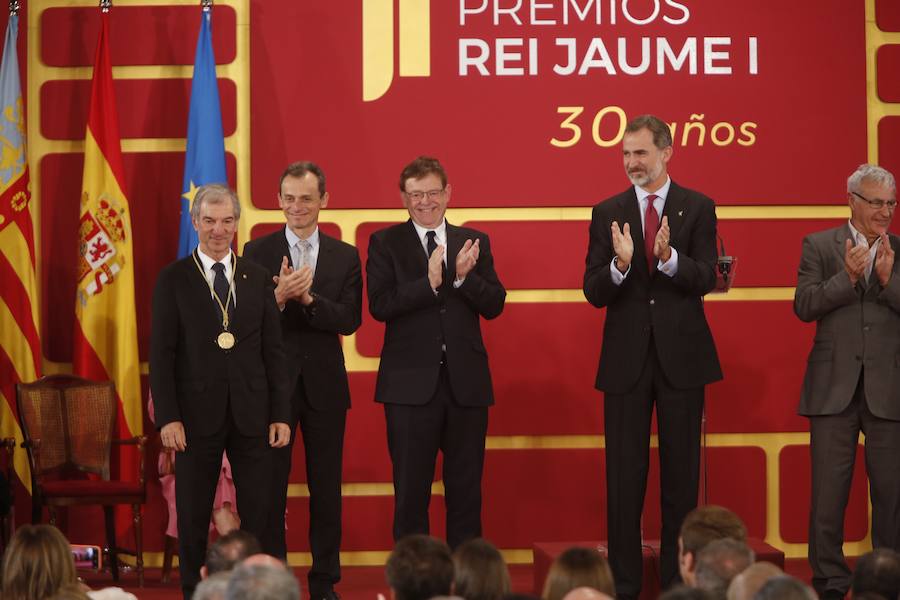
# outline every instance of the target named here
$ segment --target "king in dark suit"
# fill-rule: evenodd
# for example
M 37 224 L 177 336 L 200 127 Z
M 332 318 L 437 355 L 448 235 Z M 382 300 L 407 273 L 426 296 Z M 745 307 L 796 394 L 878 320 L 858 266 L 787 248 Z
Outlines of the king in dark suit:
M 583 286 L 584 295 L 593 306 L 607 309 L 595 388 L 605 392 L 604 406 L 609 554 L 618 598 L 636 599 L 640 592 L 642 576 L 641 520 L 649 463 L 650 426 L 655 405 L 658 426 L 662 516 L 660 578 L 664 588 L 679 580 L 677 538 L 683 518 L 696 506 L 699 482 L 700 437 L 705 385 L 722 377 L 713 339 L 704 314 L 702 297 L 714 288 L 716 280 L 716 215 L 713 201 L 701 194 L 681 187 L 669 178 L 666 167 L 673 151 L 669 126 L 652 115 L 643 115 L 628 123 L 623 139 L 624 167 L 633 187 L 594 206 Z
M 888 232 L 896 206 L 896 184 L 893 175 L 881 167 L 863 164 L 848 178 L 847 195 L 851 216 L 848 224 L 812 234 L 804 238 L 794 302 L 795 314 L 805 322 L 816 321 L 816 331 L 801 392 L 799 414 L 809 417 L 812 480 L 808 556 L 816 591 L 823 600 L 843 599 L 850 587 L 851 574 L 842 551 L 844 515 L 848 501 L 860 430 L 865 434 L 865 457 L 872 507 L 872 545 L 900 551 L 900 378 L 897 373 L 900 362 L 900 278 L 895 254 L 900 248 L 900 238 Z
M 452 192 L 442 165 L 434 158 L 420 157 L 404 168 L 400 180 L 401 195 L 411 220 L 377 231 L 370 239 L 367 265 L 369 309 L 373 317 L 387 324 L 376 386 L 375 400 L 384 404 L 395 492 L 394 539 L 429 531 L 428 509 L 437 453 L 442 451 L 448 540 L 451 548 L 481 534 L 481 486 L 489 406 L 494 402 L 488 359 L 480 329 L 480 318 L 493 319 L 503 311 L 506 293 L 495 272 L 487 234 L 448 224 L 443 217 Z
M 281 318 L 292 393 L 290 427 L 300 422 L 306 461 L 306 479 L 309 489 L 309 539 L 313 562 L 308 578 L 310 599 L 334 598 L 334 585 L 340 580 L 341 504 L 342 453 L 347 410 L 350 406 L 350 394 L 339 335 L 351 335 L 360 326 L 362 287 L 360 258 L 355 247 L 322 233 L 318 227 L 319 211 L 327 206 L 330 197 L 325 188 L 325 175 L 315 163 L 297 162 L 288 166 L 281 177 L 278 199 L 287 221 L 285 228 L 246 244 L 243 256 L 261 265 L 279 281 L 273 295 L 282 311 Z M 277 556 L 286 557 L 285 526 L 284 518 L 293 442 L 276 451 L 271 517 L 266 538 Z
M 265 491 L 271 484 L 271 448 L 289 443 L 289 408 L 279 314 L 273 297 L 271 277 L 263 268 L 232 254 L 231 247 L 241 209 L 234 191 L 222 185 L 205 185 L 198 190 L 191 209 L 192 220 L 199 237 L 199 246 L 191 255 L 166 266 L 158 277 L 153 297 L 150 363 L 150 383 L 155 404 L 156 420 L 164 447 L 176 449 L 176 503 L 178 518 L 180 575 L 185 598 L 190 598 L 204 562 L 210 517 L 223 454 L 226 450 L 232 467 L 242 528 L 259 537 L 264 533 L 272 499 Z

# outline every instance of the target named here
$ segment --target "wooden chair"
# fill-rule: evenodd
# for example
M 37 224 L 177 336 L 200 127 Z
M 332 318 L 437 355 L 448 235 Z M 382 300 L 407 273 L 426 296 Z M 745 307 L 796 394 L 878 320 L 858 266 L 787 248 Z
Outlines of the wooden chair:
M 0 515 L 0 543 L 3 543 L 1 547 L 4 551 L 8 544 L 11 536 L 15 530 L 15 495 L 13 489 L 13 484 L 15 476 L 13 459 L 16 443 L 15 438 L 2 438 L 0 441 L 0 448 L 6 456 L 5 476 L 8 485 L 8 489 L 10 504 Z
M 141 507 L 146 501 L 144 435 L 125 440 L 112 439 L 117 416 L 117 400 L 113 382 L 93 382 L 67 374 L 42 377 L 34 383 L 16 385 L 18 414 L 30 465 L 32 485 L 32 522 L 41 522 L 44 506 L 48 509 L 51 524 L 56 525 L 57 508 L 80 505 L 99 505 L 103 507 L 110 566 L 114 582 L 118 580 L 118 553 L 135 555 L 139 587 L 143 585 L 142 521 Z M 112 446 L 136 445 L 139 456 L 139 481 L 110 480 L 110 458 Z M 116 544 L 114 506 L 131 504 L 136 545 L 134 551 L 119 548 Z

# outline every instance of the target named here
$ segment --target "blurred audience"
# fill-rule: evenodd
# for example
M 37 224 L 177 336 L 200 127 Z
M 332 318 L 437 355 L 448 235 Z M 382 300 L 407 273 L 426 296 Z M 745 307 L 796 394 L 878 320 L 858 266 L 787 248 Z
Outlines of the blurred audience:
M 566 594 L 563 598 L 563 600 L 615 600 L 611 596 L 590 587 L 578 587 Z
M 734 513 L 726 508 L 716 505 L 705 505 L 696 508 L 688 514 L 682 524 L 679 539 L 679 570 L 683 582 L 689 586 L 694 586 L 694 573 L 698 554 L 706 545 L 715 540 L 729 538 L 745 543 L 747 538 L 747 530 L 741 519 Z
M 453 562 L 449 548 L 444 542 L 430 536 L 417 534 L 405 537 L 397 542 L 387 562 L 385 570 L 386 579 L 391 591 L 391 600 L 428 600 L 436 596 L 450 596 L 454 572 Z
M 615 589 L 612 573 L 607 560 L 596 549 L 577 547 L 572 547 L 560 554 L 552 563 L 545 582 L 542 594 L 542 600 L 562 600 L 566 594 L 578 587 L 589 587 L 615 598 Z
M 253 534 L 242 530 L 236 529 L 220 537 L 207 548 L 206 563 L 201 569 L 201 580 L 213 574 L 232 570 L 236 564 L 250 556 L 261 552 L 260 544 Z
M 813 588 L 805 584 L 800 580 L 790 576 L 785 575 L 773 578 L 766 582 L 754 596 L 754 600 L 818 600 L 818 597 Z
M 755 557 L 753 552 L 744 542 L 729 538 L 724 538 L 710 542 L 697 554 L 696 565 L 694 571 L 694 587 L 706 590 L 714 600 L 725 600 L 727 591 L 732 579 L 753 564 Z
M 191 600 L 224 600 L 226 596 L 226 591 L 230 580 L 231 574 L 231 570 L 226 570 L 213 573 L 203 577 L 196 587 Z
M 692 587 L 683 584 L 679 584 L 671 587 L 660 596 L 659 600 L 712 600 L 711 595 L 705 590 L 700 588 Z
M 878 548 L 860 557 L 856 564 L 851 583 L 852 598 L 857 599 L 864 594 L 877 594 L 888 600 L 898 600 L 900 596 L 900 554 L 890 548 Z
M 2 581 L 0 588 L 0 597 L 4 600 L 42 600 L 49 599 L 58 594 L 63 586 L 67 588 L 79 585 L 69 542 L 57 528 L 49 525 L 24 525 L 18 528 L 10 541 L 3 558 Z
M 770 562 L 761 561 L 753 564 L 748 567 L 736 576 L 734 578 L 728 588 L 726 596 L 727 600 L 751 600 L 763 585 L 769 580 L 776 577 L 783 576 L 784 572 L 778 567 Z
M 465 542 L 456 548 L 453 554 L 454 576 L 452 588 L 454 594 L 468 600 L 500 600 L 511 591 L 510 577 L 506 563 L 498 550 L 491 542 L 478 538 Z
M 300 600 L 301 593 L 299 583 L 295 576 L 283 566 L 272 566 L 268 564 L 249 564 L 245 562 L 237 566 L 232 572 L 225 593 L 225 600 Z

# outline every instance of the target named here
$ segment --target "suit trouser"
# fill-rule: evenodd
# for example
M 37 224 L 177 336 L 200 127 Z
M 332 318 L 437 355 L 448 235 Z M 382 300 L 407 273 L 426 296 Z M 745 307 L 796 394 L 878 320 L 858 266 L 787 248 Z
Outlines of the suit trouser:
M 176 452 L 176 504 L 179 539 L 179 567 L 182 588 L 185 598 L 190 598 L 200 578 L 200 568 L 205 562 L 210 519 L 222 462 L 222 452 L 226 452 L 232 468 L 242 529 L 251 533 L 262 541 L 271 504 L 269 495 L 259 491 L 270 489 L 271 481 L 272 452 L 268 444 L 268 435 L 246 436 L 239 431 L 232 418 L 230 408 L 226 408 L 227 414 L 223 427 L 214 435 L 199 437 L 187 432 L 187 446 L 185 452 Z M 264 543 L 263 551 L 272 552 Z
M 843 540 L 844 516 L 849 497 L 860 430 L 865 434 L 865 461 L 869 482 L 872 507 L 872 543 L 875 548 L 885 547 L 900 551 L 900 450 L 900 422 L 878 418 L 871 413 L 866 403 L 862 374 L 854 396 L 847 409 L 836 415 L 810 416 L 810 443 L 812 482 L 809 527 L 809 560 L 813 573 L 813 585 L 820 596 L 843 596 L 850 588 L 851 572 L 845 560 L 842 548 Z
M 687 514 L 696 507 L 699 482 L 700 439 L 704 397 L 704 387 L 683 390 L 673 388 L 663 373 L 652 341 L 640 378 L 634 388 L 623 394 L 606 393 L 604 406 L 607 484 L 607 502 L 609 558 L 615 581 L 617 596 L 621 598 L 636 598 L 640 593 L 643 567 L 641 518 L 648 478 L 650 434 L 653 409 L 656 405 L 659 447 L 662 524 L 660 562 L 660 579 L 663 590 L 679 581 L 677 542 L 682 521 Z
M 273 499 L 267 536 L 275 556 L 285 558 L 287 553 L 285 534 L 285 513 L 288 487 L 297 422 L 302 435 L 305 458 L 306 480 L 309 490 L 309 542 L 313 561 L 308 576 L 309 594 L 314 599 L 328 593 L 341 578 L 339 554 L 342 534 L 342 498 L 341 493 L 343 444 L 347 411 L 344 407 L 336 410 L 315 410 L 310 406 L 304 389 L 302 377 L 298 377 L 292 400 L 292 436 L 289 446 L 273 450 Z
M 428 534 L 430 530 L 428 512 L 438 450 L 443 453 L 443 480 L 445 492 L 447 541 L 452 549 L 469 539 L 481 536 L 481 487 L 488 416 L 488 406 L 460 406 L 454 399 L 446 367 L 442 367 L 437 387 L 428 403 L 420 405 L 385 404 L 388 444 L 392 462 L 395 499 L 393 534 L 395 541 L 412 534 Z

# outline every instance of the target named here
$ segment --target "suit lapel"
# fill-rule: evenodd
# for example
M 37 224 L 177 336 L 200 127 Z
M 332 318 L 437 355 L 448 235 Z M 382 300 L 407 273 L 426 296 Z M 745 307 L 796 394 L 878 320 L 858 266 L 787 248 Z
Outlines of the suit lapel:
M 333 252 L 333 239 L 326 235 L 319 230 L 319 247 L 316 262 L 316 266 L 311 289 L 314 291 L 320 290 L 323 280 L 327 278 L 329 272 L 333 272 L 332 268 Z
M 670 229 L 670 240 L 677 240 L 689 208 L 687 204 L 687 195 L 685 190 L 672 181 L 670 185 L 663 212 L 663 216 L 667 217 L 667 221 Z
M 240 339 L 241 325 L 247 320 L 243 316 L 248 312 L 248 308 L 252 301 L 253 297 L 248 284 L 249 280 L 245 267 L 245 259 L 236 257 L 234 273 L 234 281 L 236 302 L 232 317 L 232 321 L 229 325 L 229 329 Z
M 212 293 L 208 282 L 202 268 L 202 264 L 196 254 L 196 248 L 191 256 L 185 257 L 185 268 L 187 271 L 186 275 L 191 287 L 191 292 L 198 300 L 199 311 L 202 312 L 210 327 L 220 332 L 221 328 L 220 312 L 216 302 L 212 297 Z
M 632 263 L 637 262 L 641 264 L 641 269 L 648 273 L 647 259 L 644 244 L 643 229 L 639 205 L 634 187 L 632 186 L 622 195 L 620 200 L 621 206 L 622 222 L 619 223 L 620 229 L 623 228 L 625 223 L 629 223 L 634 250 Z
M 427 272 L 428 259 L 419 236 L 411 219 L 406 222 L 404 235 L 401 238 L 402 247 L 400 256 L 408 257 L 412 262 L 410 270 L 413 273 L 422 272 L 423 269 Z
M 447 273 L 446 282 L 454 282 L 456 278 L 456 269 L 455 271 L 456 258 L 465 243 L 465 237 L 459 227 L 453 226 L 447 222 L 446 226 L 447 242 L 447 266 L 446 273 Z
M 275 270 L 276 274 L 280 272 L 282 258 L 286 256 L 291 267 L 295 268 L 289 245 L 287 240 L 286 233 L 287 225 L 281 231 L 274 243 L 273 248 L 277 254 L 277 266 Z

